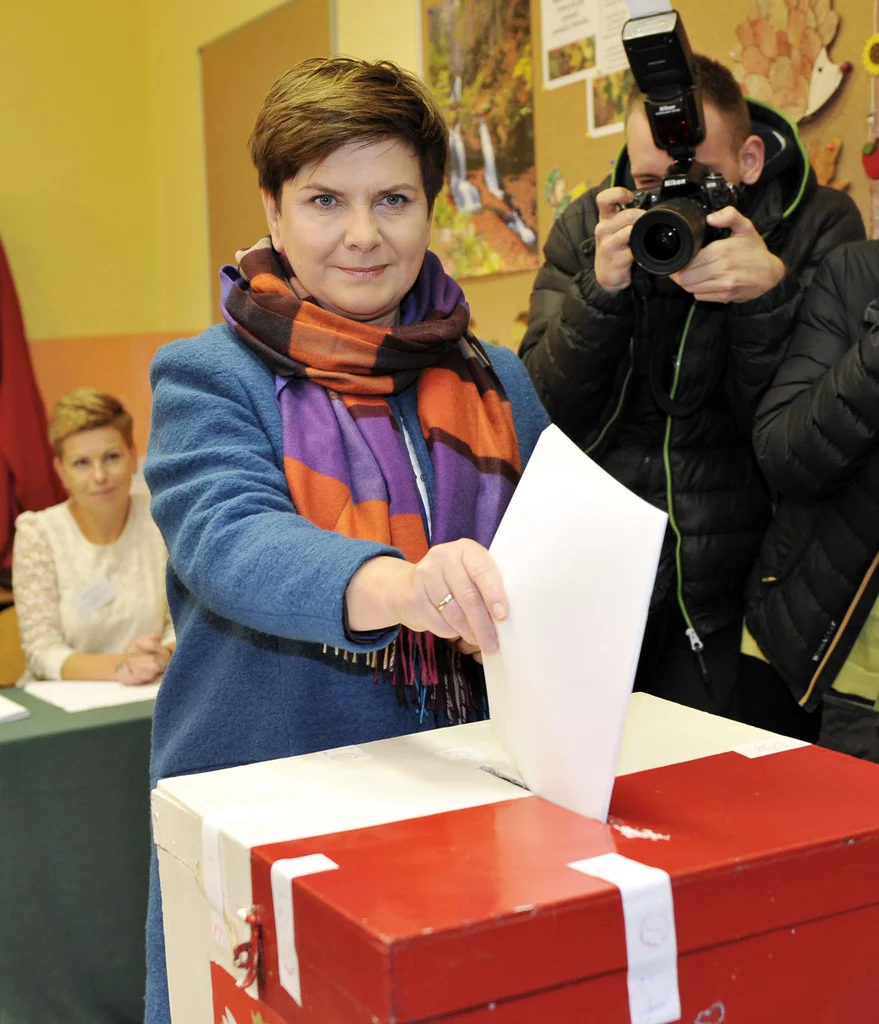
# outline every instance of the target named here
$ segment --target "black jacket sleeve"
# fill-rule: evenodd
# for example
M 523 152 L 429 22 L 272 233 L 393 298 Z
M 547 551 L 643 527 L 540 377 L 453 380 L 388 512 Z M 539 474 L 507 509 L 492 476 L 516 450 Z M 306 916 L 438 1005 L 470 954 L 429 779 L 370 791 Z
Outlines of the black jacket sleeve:
M 601 425 L 603 411 L 613 405 L 612 389 L 627 351 L 633 327 L 631 288 L 615 294 L 608 293 L 597 283 L 594 273 L 594 229 L 599 217 L 593 190 L 574 202 L 554 224 L 544 249 L 545 262 L 538 273 L 530 301 L 528 329 L 519 350 L 540 398 L 553 421 L 578 443 Z
M 778 285 L 752 301 L 729 304 L 730 361 L 737 392 L 736 403 L 737 412 L 750 431 L 757 407 L 780 366 L 795 323 L 805 291 L 820 264 L 829 253 L 843 243 L 859 241 L 865 237 L 863 223 L 858 209 L 848 196 L 829 188 L 817 188 L 805 207 L 796 217 L 789 238 L 777 253 L 785 262 L 787 272 Z
M 833 252 L 819 269 L 805 297 L 791 345 L 771 387 L 758 410 L 754 438 L 757 456 L 767 480 L 784 497 L 806 500 L 825 496 L 854 474 L 879 445 L 879 243 L 865 242 L 842 247 Z

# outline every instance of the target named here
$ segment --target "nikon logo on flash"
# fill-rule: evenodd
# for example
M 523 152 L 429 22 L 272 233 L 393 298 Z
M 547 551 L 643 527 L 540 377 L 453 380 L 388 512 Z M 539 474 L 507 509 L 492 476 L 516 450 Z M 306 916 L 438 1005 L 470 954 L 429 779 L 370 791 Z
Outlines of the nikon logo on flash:
M 667 178 L 664 182 L 665 187 L 670 187 L 681 186 L 686 184 L 687 178 Z

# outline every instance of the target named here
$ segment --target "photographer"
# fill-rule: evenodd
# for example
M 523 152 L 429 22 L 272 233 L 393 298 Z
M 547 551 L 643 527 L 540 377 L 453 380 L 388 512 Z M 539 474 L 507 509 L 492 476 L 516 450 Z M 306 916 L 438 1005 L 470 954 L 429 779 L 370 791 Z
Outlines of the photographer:
M 531 298 L 528 329 L 519 352 L 552 419 L 616 479 L 670 515 L 635 687 L 713 713 L 738 715 L 736 683 L 745 581 L 772 513 L 768 489 L 759 472 L 750 441 L 754 411 L 778 367 L 806 285 L 823 257 L 838 244 L 865 237 L 855 203 L 842 193 L 818 186 L 793 124 L 776 111 L 745 99 L 730 72 L 712 59 L 688 54 L 695 96 L 701 98 L 706 134 L 694 151 L 695 159 L 736 187 L 738 202 L 708 214 L 706 223 L 729 234 L 702 247 L 684 269 L 670 275 L 648 273 L 634 262 L 629 235 L 646 210 L 626 207 L 639 191 L 661 185 L 674 161 L 655 143 L 641 90 L 633 90 L 627 111 L 625 144 L 610 179 L 573 202 L 552 228 Z

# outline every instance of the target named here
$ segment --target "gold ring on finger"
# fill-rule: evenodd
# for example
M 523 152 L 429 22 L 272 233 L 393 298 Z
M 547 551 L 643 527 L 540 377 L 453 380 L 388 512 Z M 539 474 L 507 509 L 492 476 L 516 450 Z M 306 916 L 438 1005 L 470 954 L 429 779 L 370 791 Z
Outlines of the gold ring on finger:
M 448 593 L 437 605 L 437 609 L 441 614 L 445 608 L 454 598 L 453 593 Z

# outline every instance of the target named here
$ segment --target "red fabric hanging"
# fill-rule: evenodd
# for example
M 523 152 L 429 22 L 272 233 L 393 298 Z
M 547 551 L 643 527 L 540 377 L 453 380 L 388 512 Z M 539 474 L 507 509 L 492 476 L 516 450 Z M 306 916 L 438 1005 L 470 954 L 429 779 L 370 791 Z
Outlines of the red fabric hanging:
M 9 568 L 11 562 L 15 517 L 24 510 L 39 510 L 64 500 L 65 494 L 52 466 L 53 455 L 46 436 L 47 426 L 46 415 L 33 370 L 20 307 L 8 261 L 0 242 L 0 570 Z

